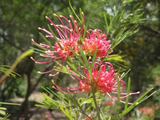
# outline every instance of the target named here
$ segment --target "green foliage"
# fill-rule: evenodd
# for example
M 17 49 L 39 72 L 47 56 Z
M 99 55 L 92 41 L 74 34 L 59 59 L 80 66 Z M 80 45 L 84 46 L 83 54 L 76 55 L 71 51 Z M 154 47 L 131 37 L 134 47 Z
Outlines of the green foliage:
M 5 117 L 0 117 L 0 120 L 10 120 L 8 119 L 7 119 L 10 115 L 6 113 L 6 110 L 8 110 L 4 107 L 0 107 L 0 115 L 3 115 Z
M 110 55 L 106 58 L 103 59 L 103 61 L 112 62 L 112 64 L 118 68 L 124 69 L 121 71 L 127 71 L 125 70 L 129 69 L 127 65 L 127 63 L 123 58 L 123 57 L 117 54 L 113 54 L 111 55 Z
M 107 32 L 106 30 L 107 35 L 109 35 L 112 40 L 112 47 L 113 49 L 120 43 L 125 39 L 130 36 L 138 32 L 138 24 L 143 22 L 145 20 L 142 17 L 143 14 L 140 5 L 138 3 L 134 6 L 133 10 L 129 11 L 130 10 L 125 10 L 125 7 L 132 1 L 129 1 L 126 3 L 121 2 L 120 4 L 116 4 L 117 1 L 115 1 L 115 6 L 112 8 L 107 8 L 111 10 L 110 12 L 104 12 L 104 16 L 106 25 Z M 114 5 L 114 2 L 113 3 Z
M 159 40 L 159 23 L 158 21 L 160 18 L 157 12 L 159 11 L 159 4 L 158 0 L 154 0 L 156 1 L 134 1 L 130 4 L 126 6 L 126 9 L 130 9 L 134 8 L 135 4 L 139 3 L 144 6 L 141 6 L 141 10 L 143 14 L 142 17 L 146 20 L 137 24 L 140 26 L 138 26 L 139 30 L 137 33 L 131 36 L 120 44 L 121 45 L 117 46 L 116 51 L 120 52 L 120 54 L 122 50 L 124 55 L 125 53 L 125 58 L 128 62 L 132 70 L 129 74 L 129 75 L 133 81 L 133 86 L 138 86 L 135 88 L 136 87 L 131 87 L 135 90 L 139 90 L 142 89 L 142 86 L 147 86 L 155 81 L 154 80 L 152 77 L 148 77 L 150 76 L 154 76 L 150 71 L 152 70 L 151 69 L 159 64 L 159 55 L 160 57 L 159 51 L 158 53 L 160 47 Z
M 20 56 L 19 56 L 8 70 L 4 68 L 3 69 L 2 71 L 5 72 L 5 76 L 4 74 L 0 79 L 0 85 L 7 77 L 7 76 L 11 74 L 12 76 L 16 73 L 14 72 L 13 71 L 20 61 L 26 57 L 31 55 L 31 53 L 32 55 L 34 51 L 31 49 L 25 52 Z M 0 67 L 0 69 L 1 69 L 1 68 Z
M 81 112 L 83 115 L 83 117 L 86 116 L 86 113 L 89 113 L 89 116 L 95 116 L 94 114 L 95 105 L 93 100 L 92 95 L 89 96 L 85 98 L 78 98 L 77 100 L 76 96 L 70 93 L 68 94 L 60 92 L 55 92 L 51 90 L 48 88 L 43 88 L 43 90 L 47 93 L 42 93 L 43 97 L 42 99 L 41 97 L 41 101 L 37 101 L 37 102 L 36 106 L 54 110 L 58 110 L 62 111 L 67 118 L 71 120 L 73 119 L 77 119 Z M 104 108 L 104 106 L 103 105 L 100 109 L 104 112 L 101 112 L 101 119 L 106 119 L 106 118 L 109 120 L 109 119 L 113 120 L 116 119 L 120 119 L 123 117 L 135 107 L 146 100 L 147 99 L 155 93 L 156 92 L 151 93 L 151 90 L 152 92 L 153 88 L 151 88 L 141 95 L 135 102 L 128 106 L 128 99 L 129 97 L 126 98 L 126 102 L 124 105 L 125 107 L 123 111 L 121 112 L 116 116 L 107 116 L 110 115 L 106 113 L 102 110 L 105 109 L 107 109 L 109 107 Z M 96 101 L 102 104 L 102 100 L 101 97 L 99 98 L 97 98 Z M 128 90 L 127 92 L 129 92 Z M 106 99 L 105 97 L 104 99 Z M 149 94 L 150 93 L 152 94 Z M 98 94 L 97 95 L 98 97 Z
M 5 99 L 13 98 L 24 97 L 26 93 L 26 82 L 24 81 L 25 80 L 20 77 L 17 77 L 15 81 L 14 82 L 13 84 L 12 82 L 12 86 L 8 86 L 8 88 L 6 91 L 5 90 L 3 94 L 5 97 Z M 6 81 L 5 83 L 7 84 L 5 85 L 9 84 L 10 81 Z
M 7 108 L 3 107 L 0 107 L 0 115 L 4 116 L 2 117 L 0 117 L 0 120 L 10 120 L 7 118 L 11 115 L 7 113 L 6 114 Z M 13 103 L 0 102 L 0 106 L 3 105 L 18 105 L 19 106 L 21 104 Z
M 5 65 L 0 65 L 0 72 L 3 72 L 5 75 L 7 73 L 11 66 Z M 7 75 L 9 76 L 13 76 L 11 77 L 17 78 L 15 77 L 20 75 L 13 71 L 9 74 Z

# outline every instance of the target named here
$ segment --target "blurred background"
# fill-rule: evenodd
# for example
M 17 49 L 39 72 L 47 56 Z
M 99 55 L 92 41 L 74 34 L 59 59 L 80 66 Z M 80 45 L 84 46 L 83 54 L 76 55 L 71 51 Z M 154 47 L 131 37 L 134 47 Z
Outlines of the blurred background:
M 131 78 L 131 92 L 140 91 L 143 93 L 146 89 L 150 87 L 154 87 L 157 91 L 157 93 L 144 103 L 146 106 L 153 105 L 160 107 L 160 100 L 157 98 L 160 97 L 160 52 L 160 0 L 135 0 L 125 7 L 125 12 L 129 11 L 133 11 L 133 8 L 140 3 L 143 14 L 142 18 L 146 19 L 143 22 L 138 24 L 139 31 L 135 34 L 129 37 L 122 42 L 114 49 L 113 53 L 122 55 L 127 64 L 125 64 L 127 68 L 132 70 L 128 74 Z M 47 28 L 48 21 L 44 18 L 47 14 L 55 23 L 59 20 L 53 16 L 53 12 L 54 13 L 65 16 L 68 18 L 69 14 L 68 9 L 69 5 L 67 0 L 0 0 L 0 65 L 12 65 L 15 60 L 19 56 L 24 52 L 32 47 L 31 43 L 31 39 L 33 39 L 39 43 L 43 41 L 39 34 L 38 27 Z M 45 71 L 50 69 L 53 65 L 51 64 L 43 66 L 35 64 L 29 57 L 19 63 L 14 71 L 21 75 L 16 77 L 18 78 L 8 77 L 0 86 L 0 101 L 7 101 L 21 103 L 21 106 L 6 106 L 11 114 L 10 118 L 11 120 L 30 119 L 35 120 L 41 118 L 45 120 L 51 120 L 50 110 L 44 112 L 41 108 L 34 108 L 35 100 L 40 99 L 41 86 L 52 88 L 51 78 L 44 74 L 45 75 L 38 74 L 37 71 Z M 111 11 L 114 7 L 114 2 L 112 0 L 106 1 L 108 0 L 72 0 L 71 3 L 73 7 L 77 14 L 79 14 L 79 8 L 81 8 L 85 14 L 86 22 L 89 17 L 89 28 L 95 29 L 101 29 L 102 31 L 106 31 L 106 27 L 103 12 L 107 12 Z M 57 119 L 60 117 L 59 112 L 57 112 L 51 117 Z M 65 75 L 59 74 L 56 78 L 65 79 Z M 39 60 L 39 57 L 37 54 L 32 55 Z M 108 39 L 112 39 L 112 35 L 107 35 Z M 0 72 L 0 76 L 4 75 Z M 35 118 L 35 113 L 37 115 Z M 117 0 L 117 4 L 119 1 Z M 90 17 L 91 11 L 92 13 Z

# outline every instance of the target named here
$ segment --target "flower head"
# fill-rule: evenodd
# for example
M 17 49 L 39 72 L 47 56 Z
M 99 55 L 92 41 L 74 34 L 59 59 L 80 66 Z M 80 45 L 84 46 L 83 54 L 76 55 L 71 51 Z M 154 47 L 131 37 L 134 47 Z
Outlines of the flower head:
M 113 106 L 113 102 L 112 101 L 108 101 L 107 104 L 109 106 Z
M 70 92 L 74 93 L 77 92 L 92 93 L 92 91 L 99 92 L 103 94 L 107 94 L 110 97 L 116 100 L 118 99 L 122 99 L 127 97 L 130 95 L 134 94 L 138 94 L 138 92 L 134 93 L 128 93 L 130 94 L 122 93 L 122 92 L 125 86 L 125 84 L 123 80 L 121 80 L 121 75 L 116 73 L 115 72 L 112 64 L 108 62 L 104 62 L 98 61 L 100 62 L 94 62 L 93 66 L 90 72 L 86 67 L 82 66 L 79 68 L 77 68 L 77 74 L 71 70 L 70 69 L 68 66 L 67 70 L 68 68 L 68 73 L 74 80 L 78 81 L 78 86 L 74 88 L 64 88 L 59 86 L 55 83 L 53 82 L 55 90 L 56 89 L 65 92 Z M 118 94 L 118 90 L 117 81 L 119 81 L 120 87 L 120 91 L 122 96 L 118 98 L 118 97 L 112 95 L 114 94 Z M 78 72 L 80 71 L 84 71 L 82 73 Z M 122 100 L 121 102 L 123 102 Z M 81 69 L 83 70 L 80 70 Z
M 50 114 L 46 114 L 45 117 L 45 119 L 43 120 L 50 120 L 51 119 L 51 115 Z
M 119 98 L 112 95 L 113 94 L 118 94 L 118 90 L 117 81 L 119 81 L 120 85 L 120 91 L 123 96 L 120 97 L 120 99 L 125 98 L 130 95 L 134 94 L 138 94 L 136 93 L 131 93 L 127 95 L 128 94 L 122 93 L 122 92 L 125 86 L 125 84 L 123 80 L 121 80 L 121 78 L 120 74 L 115 73 L 114 68 L 112 64 L 108 62 L 95 62 L 90 75 L 89 70 L 86 70 L 88 69 L 84 67 L 83 69 L 84 75 L 81 75 L 81 80 L 79 77 L 79 85 L 78 83 L 79 91 L 82 92 L 87 93 L 91 93 L 92 91 L 93 90 L 99 92 L 103 94 L 107 94 L 110 97 L 116 100 Z M 121 102 L 123 102 L 122 100 Z
M 58 36 L 54 36 L 56 35 L 51 31 L 45 30 L 47 29 L 40 28 L 38 29 L 46 33 L 46 38 L 52 38 L 56 41 L 54 42 L 53 40 L 54 45 L 50 45 L 52 44 L 52 42 L 50 42 L 51 44 L 46 44 L 38 43 L 33 40 L 32 40 L 34 44 L 43 48 L 44 52 L 44 53 L 39 55 L 43 56 L 41 57 L 48 58 L 48 60 L 42 62 L 38 61 L 33 58 L 30 58 L 38 64 L 43 64 L 53 62 L 57 60 L 59 60 L 61 61 L 59 65 L 58 63 L 56 67 L 61 64 L 64 64 L 65 60 L 70 57 L 74 55 L 70 49 L 70 48 L 74 51 L 78 53 L 79 51 L 78 46 L 78 42 L 80 38 L 80 35 L 83 29 L 84 25 L 84 14 L 82 13 L 83 18 L 81 27 L 79 28 L 78 22 L 71 16 L 69 17 L 72 19 L 73 23 L 65 17 L 60 15 L 61 16 L 55 15 L 59 20 L 61 24 L 55 24 L 50 18 L 46 17 L 50 22 L 50 25 L 53 26 L 54 30 L 57 32 Z M 52 69 L 52 70 L 45 72 L 38 72 L 42 74 L 43 74 L 52 72 L 55 68 Z M 68 23 L 68 27 L 64 24 L 67 23 Z M 55 74 L 57 74 L 61 71 L 59 71 Z M 50 75 L 52 76 L 56 75 L 54 74 L 55 75 Z
M 100 57 L 102 58 L 104 57 L 111 52 L 111 47 L 110 42 L 112 41 L 108 40 L 107 42 L 106 38 L 107 40 L 107 36 L 100 30 L 96 29 L 97 30 L 88 30 L 86 33 L 86 38 L 84 40 L 84 49 L 87 55 L 89 56 L 93 56 L 96 48 L 97 48 L 97 52 L 96 57 Z
M 116 87 L 117 80 L 117 76 L 111 63 L 105 62 L 106 63 L 101 63 L 95 62 L 91 72 L 92 75 L 90 75 L 89 71 L 85 68 L 83 68 L 83 73 L 84 71 L 85 76 L 82 76 L 82 78 L 79 83 L 79 89 L 81 92 L 85 92 L 90 93 L 94 86 L 94 89 L 101 92 L 102 93 L 112 93 L 113 91 L 117 91 L 117 85 Z M 121 87 L 122 85 L 121 89 L 125 88 L 124 87 L 124 84 L 122 80 L 121 82 Z
M 154 110 L 158 110 L 159 109 L 158 106 L 154 106 L 156 105 L 152 106 L 152 107 Z
M 156 84 L 160 85 L 160 77 L 157 77 L 156 82 Z
M 152 117 L 154 114 L 154 112 L 152 108 L 146 107 L 142 107 L 144 108 L 140 108 L 140 112 L 148 116 L 148 117 Z
M 91 120 L 93 119 L 87 116 L 85 116 L 85 120 Z

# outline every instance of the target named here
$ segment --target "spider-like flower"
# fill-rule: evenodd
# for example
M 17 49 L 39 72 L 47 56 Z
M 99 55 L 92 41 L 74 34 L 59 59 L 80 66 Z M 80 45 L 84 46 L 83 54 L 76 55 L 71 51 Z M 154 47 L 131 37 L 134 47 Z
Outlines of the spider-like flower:
M 116 73 L 115 74 L 114 68 L 112 64 L 108 62 L 103 62 L 99 61 L 101 62 L 94 62 L 93 66 L 91 70 L 84 67 L 83 66 L 77 69 L 76 74 L 69 68 L 67 68 L 69 74 L 73 79 L 78 81 L 78 86 L 75 88 L 63 88 L 59 86 L 55 83 L 53 82 L 55 90 L 56 89 L 65 92 L 70 92 L 74 93 L 77 92 L 92 93 L 93 91 L 95 92 L 99 92 L 103 94 L 107 94 L 110 98 L 112 98 L 116 100 L 118 99 L 122 99 L 127 97 L 133 94 L 138 94 L 138 92 L 134 93 L 128 93 L 130 94 L 122 93 L 122 92 L 125 86 L 125 82 L 122 80 L 121 79 L 121 75 Z M 119 87 L 121 96 L 119 97 L 114 96 L 113 94 L 118 94 L 118 83 L 116 82 L 119 82 L 120 88 Z M 80 71 L 83 71 L 83 73 L 78 72 Z M 122 100 L 121 102 L 123 102 Z M 83 70 L 80 70 L 81 69 Z
M 84 49 L 87 55 L 89 56 L 93 56 L 96 48 L 97 48 L 97 52 L 96 57 L 101 57 L 101 58 L 105 57 L 112 52 L 110 42 L 112 41 L 108 40 L 107 41 L 107 36 L 100 30 L 99 29 L 93 30 L 92 31 L 91 29 L 87 31 L 86 34 L 86 38 L 84 40 Z
M 79 86 L 79 91 L 87 93 L 90 93 L 93 89 L 100 92 L 101 93 L 105 93 L 109 94 L 112 93 L 116 93 L 118 91 L 117 84 L 117 79 L 119 79 L 120 85 L 120 89 L 122 92 L 125 86 L 125 83 L 120 79 L 120 75 L 116 74 L 114 71 L 113 65 L 111 63 L 107 62 L 101 63 L 103 62 L 95 62 L 91 72 L 91 74 L 87 68 L 83 67 L 83 69 L 84 75 L 81 75 L 81 79 L 78 86 Z
M 55 30 L 58 34 L 58 36 L 54 36 L 56 35 L 51 31 L 41 28 L 38 29 L 46 33 L 47 33 L 46 38 L 52 38 L 56 41 L 54 45 L 52 45 L 51 46 L 52 42 L 51 40 L 50 44 L 51 45 L 47 44 L 38 43 L 33 40 L 32 40 L 35 45 L 39 46 L 44 49 L 44 54 L 40 54 L 42 57 L 47 58 L 49 59 L 45 61 L 38 61 L 31 57 L 32 60 L 36 62 L 34 63 L 41 64 L 50 63 L 56 61 L 56 60 L 60 60 L 59 64 L 58 64 L 51 70 L 44 72 L 40 72 L 38 73 L 44 74 L 49 73 L 56 69 L 60 64 L 62 64 L 61 66 L 65 63 L 66 59 L 74 55 L 71 50 L 71 49 L 77 53 L 79 52 L 78 43 L 79 39 L 80 41 L 80 35 L 83 30 L 84 24 L 84 14 L 82 13 L 83 18 L 81 27 L 79 27 L 78 22 L 73 18 L 75 17 L 71 16 L 70 17 L 72 21 L 72 22 L 65 17 L 60 15 L 61 16 L 55 15 L 59 20 L 61 24 L 55 24 L 51 19 L 46 16 L 46 17 L 49 21 L 51 26 L 53 26 Z M 55 74 L 50 74 L 50 76 L 54 76 L 60 72 L 60 70 Z M 68 25 L 68 27 L 64 24 L 67 23 Z

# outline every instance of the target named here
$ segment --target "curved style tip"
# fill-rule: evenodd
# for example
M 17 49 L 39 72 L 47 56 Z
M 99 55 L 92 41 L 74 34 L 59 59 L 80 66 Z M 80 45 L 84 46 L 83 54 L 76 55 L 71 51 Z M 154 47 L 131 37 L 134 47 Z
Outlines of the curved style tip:
M 45 16 L 46 19 L 48 19 L 48 16 Z

